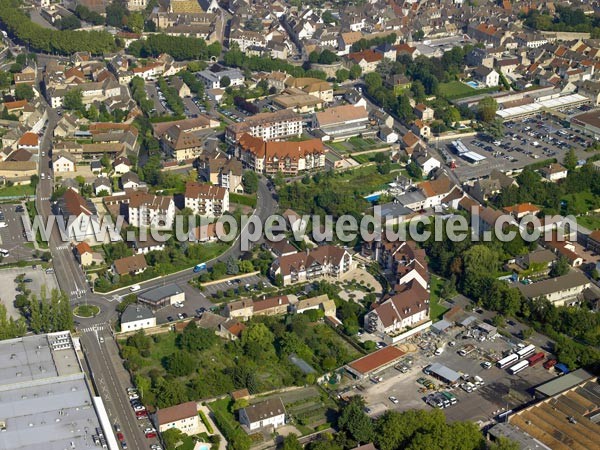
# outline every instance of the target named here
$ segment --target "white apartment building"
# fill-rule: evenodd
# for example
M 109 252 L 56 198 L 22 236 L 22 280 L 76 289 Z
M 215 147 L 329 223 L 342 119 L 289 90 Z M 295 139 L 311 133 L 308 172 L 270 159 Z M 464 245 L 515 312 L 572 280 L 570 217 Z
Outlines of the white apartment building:
M 162 229 L 167 229 L 172 227 L 175 214 L 175 205 L 172 197 L 163 196 L 159 196 L 142 192 L 137 192 L 130 195 L 128 207 L 128 219 L 130 224 L 135 227 L 140 227 Z
M 225 212 L 229 211 L 229 192 L 226 188 L 207 184 L 203 184 L 195 182 L 189 182 L 186 184 L 185 199 L 185 207 L 191 209 L 194 214 L 211 217 L 221 216 Z

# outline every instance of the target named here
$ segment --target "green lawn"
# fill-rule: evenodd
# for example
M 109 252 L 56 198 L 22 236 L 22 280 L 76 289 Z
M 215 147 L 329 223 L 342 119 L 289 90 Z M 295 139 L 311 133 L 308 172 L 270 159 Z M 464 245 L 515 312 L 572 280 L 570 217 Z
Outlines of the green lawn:
M 580 215 L 585 214 L 589 211 L 600 208 L 600 197 L 599 197 L 588 191 L 578 192 L 579 193 L 570 194 L 560 197 L 562 201 L 566 202 L 567 206 L 567 213 L 570 214 Z
M 30 185 L 14 185 L 0 188 L 0 197 L 4 197 L 31 196 L 35 195 L 35 189 Z
M 231 193 L 229 195 L 229 199 L 231 203 L 234 203 L 247 206 L 254 208 L 256 207 L 256 195 L 251 195 Z
M 455 99 L 477 94 L 478 90 L 471 87 L 459 81 L 452 81 L 447 83 L 440 83 L 439 88 L 439 93 L 447 98 L 451 99 Z
M 84 304 L 76 307 L 73 311 L 73 312 L 75 316 L 88 318 L 93 317 L 99 313 L 101 309 L 97 306 L 93 305 L 88 305 Z
M 591 230 L 595 230 L 600 229 L 600 216 L 596 215 L 590 215 L 586 216 L 583 216 L 577 217 L 577 223 L 582 226 Z
M 443 286 L 443 279 L 436 276 L 432 275 L 430 279 L 430 316 L 432 321 L 435 322 L 442 319 L 443 314 L 449 309 L 440 304 L 440 293 Z
M 453 81 L 446 83 L 440 83 L 439 88 L 440 95 L 445 97 L 450 100 L 464 98 L 481 94 L 494 92 L 499 91 L 497 87 L 486 88 L 476 89 L 462 82 L 458 81 Z

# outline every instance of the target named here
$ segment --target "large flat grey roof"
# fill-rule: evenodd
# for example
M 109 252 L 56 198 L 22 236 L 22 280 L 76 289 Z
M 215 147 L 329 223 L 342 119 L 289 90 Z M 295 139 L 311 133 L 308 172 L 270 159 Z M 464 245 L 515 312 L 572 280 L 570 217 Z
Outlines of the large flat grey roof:
M 92 438 L 100 424 L 84 374 L 81 369 L 69 332 L 61 332 L 0 341 L 0 421 L 4 422 L 5 428 L 0 434 L 0 450 L 54 450 L 98 448 Z

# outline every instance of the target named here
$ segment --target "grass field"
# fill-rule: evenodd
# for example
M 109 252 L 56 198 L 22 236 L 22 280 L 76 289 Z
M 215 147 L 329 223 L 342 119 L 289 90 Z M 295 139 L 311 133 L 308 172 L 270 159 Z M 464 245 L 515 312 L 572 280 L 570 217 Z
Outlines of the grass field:
M 449 309 L 440 304 L 440 294 L 443 284 L 443 280 L 436 276 L 432 275 L 430 279 L 430 316 L 432 321 L 435 322 L 441 319 L 443 314 Z
M 453 99 L 465 97 L 476 94 L 479 91 L 459 81 L 452 81 L 447 83 L 440 83 L 439 88 L 440 94 L 447 98 Z
M 231 193 L 229 195 L 229 199 L 231 203 L 234 203 L 247 206 L 254 208 L 256 207 L 256 195 L 251 195 Z
M 457 99 L 463 98 L 486 93 L 495 92 L 499 89 L 496 87 L 477 89 L 473 88 L 462 82 L 458 81 L 453 81 L 446 83 L 440 83 L 439 88 L 440 95 L 452 100 Z
M 0 188 L 0 197 L 4 197 L 31 196 L 35 195 L 35 189 L 30 185 L 14 185 Z
M 340 153 L 350 153 L 366 151 L 383 147 L 387 145 L 383 142 L 377 139 L 373 138 L 363 138 L 356 136 L 358 137 L 353 137 L 343 142 L 336 142 L 328 143 L 327 145 L 335 150 Z
M 588 191 L 578 192 L 579 193 L 570 194 L 560 197 L 562 201 L 566 202 L 567 208 L 567 212 L 570 214 L 581 215 L 593 210 L 600 208 L 600 197 L 599 197 Z
M 600 229 L 600 216 L 596 215 L 589 215 L 585 216 L 581 216 L 577 217 L 577 223 L 582 226 L 591 230 L 595 230 Z

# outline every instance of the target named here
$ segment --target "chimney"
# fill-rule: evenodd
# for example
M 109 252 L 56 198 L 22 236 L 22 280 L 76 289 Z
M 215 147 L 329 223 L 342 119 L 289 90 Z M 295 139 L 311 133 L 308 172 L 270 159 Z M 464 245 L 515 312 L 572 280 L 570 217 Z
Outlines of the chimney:
M 282 305 L 282 298 L 279 298 L 278 301 L 278 305 Z

